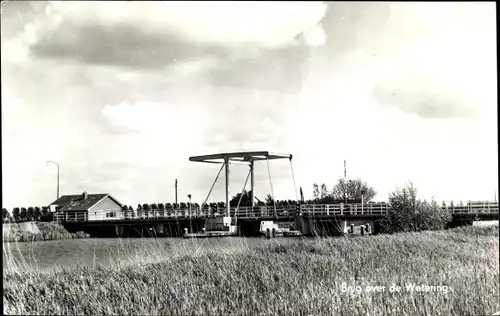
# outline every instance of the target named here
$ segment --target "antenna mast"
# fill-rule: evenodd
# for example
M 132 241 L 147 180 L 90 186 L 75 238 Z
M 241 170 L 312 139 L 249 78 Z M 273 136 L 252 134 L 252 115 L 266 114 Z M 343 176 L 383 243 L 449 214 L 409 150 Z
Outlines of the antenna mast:
M 346 181 L 347 176 L 346 178 L 346 160 L 344 160 L 344 178 Z
M 175 179 L 175 202 L 177 205 L 178 201 L 178 189 L 177 191 L 178 185 L 177 187 L 178 183 L 177 179 Z
M 346 164 L 346 160 L 344 160 L 344 203 L 347 204 L 347 196 L 346 192 L 347 188 L 347 182 L 346 171 L 347 173 Z

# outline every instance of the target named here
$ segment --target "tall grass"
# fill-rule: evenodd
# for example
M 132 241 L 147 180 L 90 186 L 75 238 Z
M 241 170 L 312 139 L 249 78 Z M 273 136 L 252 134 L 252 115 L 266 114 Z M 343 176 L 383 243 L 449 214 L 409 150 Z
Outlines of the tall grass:
M 81 267 L 54 273 L 41 273 L 37 271 L 7 272 L 4 276 L 4 314 L 63 314 L 177 315 L 411 315 L 486 315 L 500 309 L 498 298 L 500 293 L 499 276 L 499 227 L 466 227 L 453 230 L 373 236 L 368 238 L 351 238 L 319 239 L 309 242 L 298 240 L 287 245 L 271 242 L 256 248 L 245 246 L 244 239 L 232 249 L 206 249 L 192 241 L 186 241 L 185 248 L 180 247 L 175 255 L 160 253 L 161 247 L 151 240 L 149 250 L 157 259 L 146 262 L 137 255 L 128 263 L 117 262 L 111 266 Z M 424 285 L 447 285 L 450 291 L 414 292 L 406 291 L 404 286 L 409 283 Z M 358 293 L 342 292 L 342 283 L 364 289 Z M 384 292 L 366 292 L 366 286 L 387 286 Z M 402 285 L 402 292 L 389 292 L 391 284 Z M 127 251 L 125 243 L 121 251 Z

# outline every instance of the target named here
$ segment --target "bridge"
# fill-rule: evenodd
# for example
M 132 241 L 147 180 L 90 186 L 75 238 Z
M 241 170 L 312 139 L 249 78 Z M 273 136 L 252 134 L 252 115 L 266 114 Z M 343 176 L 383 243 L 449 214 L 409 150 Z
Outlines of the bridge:
M 244 207 L 230 208 L 190 207 L 173 209 L 113 212 L 114 216 L 109 218 L 109 212 L 101 212 L 89 219 L 87 212 L 78 212 L 74 213 L 60 212 L 55 212 L 55 220 L 60 222 L 72 231 L 103 227 L 115 226 L 115 232 L 120 234 L 124 228 L 142 228 L 152 227 L 157 231 L 165 233 L 170 230 L 169 235 L 175 236 L 180 235 L 185 227 L 194 232 L 202 229 L 206 219 L 210 218 L 227 216 L 228 209 L 231 217 L 236 219 L 243 231 L 251 232 L 264 220 L 273 220 L 279 222 L 295 222 L 300 230 L 306 235 L 310 234 L 318 227 L 330 227 L 328 230 L 337 229 L 331 227 L 336 225 L 346 226 L 370 223 L 376 230 L 377 224 L 390 210 L 389 203 L 335 204 L 306 204 L 275 207 Z M 491 220 L 499 220 L 498 202 L 486 201 L 469 202 L 465 203 L 443 205 L 442 208 L 450 211 L 453 217 L 451 226 L 465 225 L 470 224 L 474 221 Z

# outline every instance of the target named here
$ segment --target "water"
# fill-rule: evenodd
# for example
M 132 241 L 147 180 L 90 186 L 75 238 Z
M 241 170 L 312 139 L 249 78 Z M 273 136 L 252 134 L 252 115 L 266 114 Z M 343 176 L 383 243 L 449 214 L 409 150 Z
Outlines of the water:
M 192 255 L 201 254 L 207 251 L 212 251 L 226 253 L 232 253 L 244 251 L 247 249 L 269 244 L 310 243 L 313 239 L 295 238 L 275 238 L 271 239 L 257 238 L 229 237 L 225 238 L 193 239 L 169 238 L 131 238 L 127 239 L 109 238 L 74 239 L 48 241 L 9 243 L 3 243 L 3 271 L 16 267 L 23 270 L 30 269 L 47 272 L 62 269 L 70 269 L 80 265 L 91 267 L 101 265 L 107 266 L 119 264 L 127 264 L 141 262 L 154 262 L 172 259 L 176 257 L 188 254 Z M 474 222 L 474 226 L 498 225 L 498 221 Z
M 473 222 L 473 226 L 498 226 L 499 224 L 499 220 L 489 220 L 487 221 L 477 221 Z
M 272 239 L 258 238 L 227 237 L 227 238 L 192 239 L 168 238 L 132 238 L 128 239 L 108 238 L 74 239 L 48 241 L 8 243 L 3 243 L 3 271 L 16 267 L 23 270 L 30 269 L 47 272 L 63 269 L 70 269 L 80 265 L 90 267 L 101 265 L 107 266 L 119 264 L 124 265 L 140 262 L 154 262 L 172 259 L 176 257 L 188 254 L 193 255 L 201 254 L 209 250 L 224 253 L 233 253 L 268 244 L 309 243 L 309 239 L 283 238 L 276 238 Z

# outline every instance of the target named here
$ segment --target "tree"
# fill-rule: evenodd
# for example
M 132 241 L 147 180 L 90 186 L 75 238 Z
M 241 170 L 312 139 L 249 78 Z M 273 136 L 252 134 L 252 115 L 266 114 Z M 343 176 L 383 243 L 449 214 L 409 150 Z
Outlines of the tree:
M 49 216 L 50 213 L 51 215 L 50 208 L 47 206 L 43 206 L 41 209 L 41 220 L 44 221 L 50 221 Z
M 327 186 L 323 183 L 320 188 L 320 198 L 322 199 L 326 198 L 329 194 L 328 189 L 327 191 Z
M 7 209 L 5 208 L 3 208 L 2 213 L 3 222 L 5 222 L 9 220 L 10 219 L 10 215 Z
M 27 212 L 27 220 L 32 221 L 34 216 L 34 208 L 32 207 L 28 207 Z
M 170 203 L 165 203 L 165 209 L 171 209 L 172 208 L 172 204 Z
M 162 203 L 158 203 L 158 209 L 160 210 L 164 210 L 165 209 L 165 205 Z
M 360 201 L 368 202 L 374 198 L 376 194 L 375 188 L 368 186 L 366 182 L 359 179 L 346 181 L 345 179 L 339 179 L 337 184 L 332 188 L 331 195 L 334 200 L 344 200 L 344 199 L 357 201 L 362 202 Z
M 149 210 L 150 210 L 150 205 L 146 203 L 145 202 L 142 206 L 142 209 L 146 211 Z
M 133 211 L 133 208 L 130 204 L 128 208 L 129 211 Z
M 27 210 L 24 206 L 23 208 L 22 206 L 20 214 L 20 219 L 21 221 L 25 221 L 27 217 Z
M 128 210 L 128 206 L 127 205 L 123 205 L 122 207 L 122 211 L 127 211 Z
M 20 219 L 20 209 L 19 207 L 15 207 L 13 210 L 13 214 L 12 214 L 14 221 L 19 221 Z
M 34 208 L 34 212 L 33 214 L 36 220 L 41 220 L 42 213 L 41 212 L 41 208 L 37 206 L 35 207 Z
M 137 209 L 137 211 L 141 211 L 142 209 L 142 205 L 140 204 L 138 204 Z
M 320 198 L 320 192 L 319 185 L 316 183 L 314 183 L 313 186 L 313 197 L 315 200 Z
M 236 207 L 241 197 L 241 201 L 239 205 L 240 206 L 251 206 L 251 190 L 249 191 L 244 190 L 242 194 L 241 192 L 232 197 L 232 198 L 230 201 L 230 206 L 232 207 Z
M 275 201 L 271 194 L 268 193 L 266 196 L 265 203 L 268 206 L 273 206 L 275 203 Z
M 49 211 L 46 216 L 45 216 L 43 220 L 49 222 L 54 220 L 54 212 L 51 212 Z
M 390 194 L 389 201 L 390 208 L 388 213 L 383 219 L 381 223 L 382 231 L 387 233 L 429 230 L 443 229 L 452 219 L 451 211 L 440 207 L 436 201 L 427 202 L 417 199 L 417 189 L 410 181 L 404 188 L 398 188 Z

